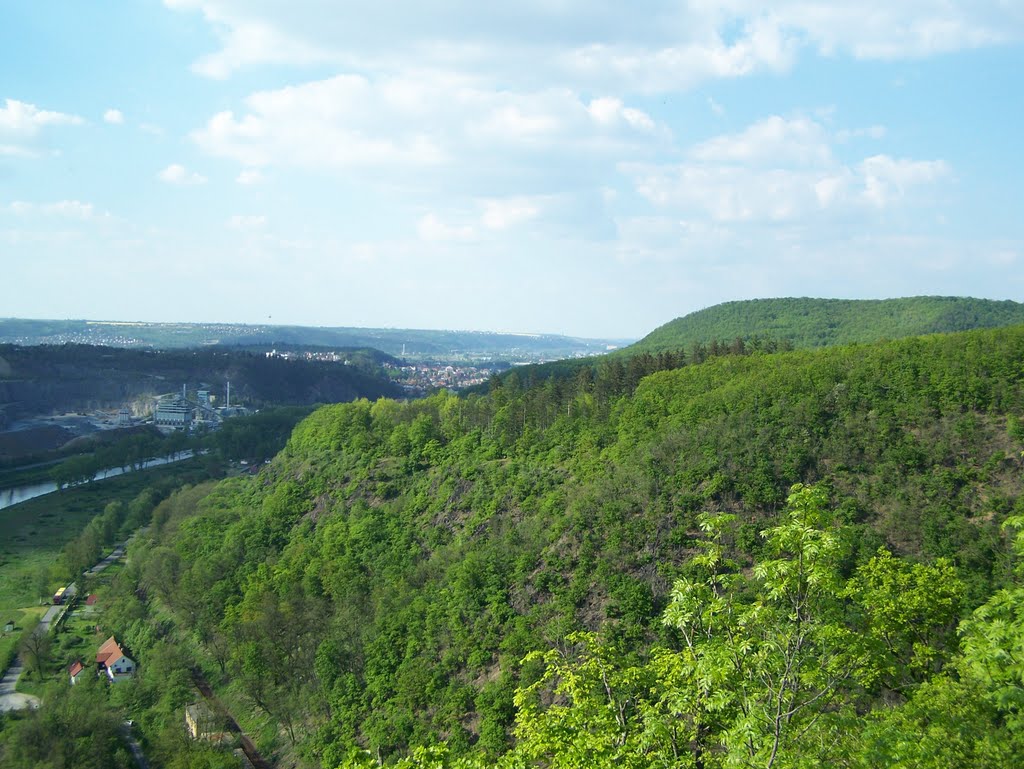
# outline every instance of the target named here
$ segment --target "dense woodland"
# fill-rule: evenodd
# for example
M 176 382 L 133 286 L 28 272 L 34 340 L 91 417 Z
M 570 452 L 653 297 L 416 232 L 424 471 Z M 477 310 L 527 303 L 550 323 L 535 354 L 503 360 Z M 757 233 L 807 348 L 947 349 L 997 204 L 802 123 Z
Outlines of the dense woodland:
M 459 397 L 443 392 L 415 402 L 366 401 L 322 407 L 299 424 L 284 449 L 259 475 L 185 489 L 158 504 L 113 591 L 115 603 L 102 621 L 139 657 L 142 674 L 108 698 L 138 721 L 158 765 L 219 766 L 210 750 L 180 745 L 180 708 L 192 699 L 188 672 L 197 664 L 281 766 L 716 767 L 1011 766 L 1024 748 L 1024 571 L 1024 479 L 1024 326 L 812 351 L 756 351 L 749 345 L 617 360 L 532 382 L 519 374 L 494 381 L 490 392 Z M 73 692 L 8 725 L 3 738 L 5 766 L 59 766 L 32 747 L 46 723 L 57 724 L 84 694 Z

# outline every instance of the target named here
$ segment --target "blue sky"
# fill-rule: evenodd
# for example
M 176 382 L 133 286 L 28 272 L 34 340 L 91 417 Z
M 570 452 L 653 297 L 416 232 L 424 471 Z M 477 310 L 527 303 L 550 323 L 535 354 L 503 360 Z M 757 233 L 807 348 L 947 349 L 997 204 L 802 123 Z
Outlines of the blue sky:
M 374 5 L 326 0 L 97 0 L 5 3 L 0 12 L 0 316 L 537 331 L 599 337 L 637 337 L 673 318 L 720 301 L 771 296 L 870 298 L 933 294 L 1024 300 L 1024 150 L 1024 3 L 999 0 L 801 2 L 526 0 L 514 4 L 394 2 Z

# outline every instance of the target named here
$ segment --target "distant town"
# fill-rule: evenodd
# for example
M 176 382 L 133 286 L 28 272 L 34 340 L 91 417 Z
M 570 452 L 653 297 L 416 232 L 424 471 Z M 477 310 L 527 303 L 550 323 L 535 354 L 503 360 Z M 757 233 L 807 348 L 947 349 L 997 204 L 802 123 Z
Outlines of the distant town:
M 458 390 L 486 383 L 494 375 L 516 366 L 543 363 L 558 359 L 549 356 L 533 355 L 514 361 L 492 361 L 491 356 L 468 354 L 460 354 L 447 361 L 424 360 L 412 362 L 403 360 L 401 365 L 383 367 L 389 379 L 397 383 L 410 395 L 419 395 L 438 388 Z M 343 365 L 352 365 L 347 354 L 333 351 L 279 351 L 275 349 L 264 353 L 269 358 L 274 357 L 289 360 L 301 360 L 339 363 Z M 586 357 L 582 352 L 569 357 L 579 358 Z

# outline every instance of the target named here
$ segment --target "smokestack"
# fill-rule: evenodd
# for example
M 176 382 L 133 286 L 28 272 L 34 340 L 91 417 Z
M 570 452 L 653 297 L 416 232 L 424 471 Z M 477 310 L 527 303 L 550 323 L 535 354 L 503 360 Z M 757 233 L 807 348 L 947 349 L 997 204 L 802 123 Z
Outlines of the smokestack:
M 227 380 L 226 406 L 226 407 L 230 407 L 230 380 Z

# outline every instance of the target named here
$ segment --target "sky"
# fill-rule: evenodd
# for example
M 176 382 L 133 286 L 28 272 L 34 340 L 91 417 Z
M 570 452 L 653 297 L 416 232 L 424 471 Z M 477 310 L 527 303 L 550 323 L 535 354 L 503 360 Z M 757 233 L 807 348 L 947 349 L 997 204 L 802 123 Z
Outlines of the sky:
M 0 317 L 249 323 L 548 332 L 599 338 L 636 338 L 680 315 L 724 301 L 777 296 L 880 298 L 929 294 L 1024 300 L 1024 2 L 1017 0 L 720 1 L 520 0 L 514 3 L 308 0 L 8 0 L 0 5 Z

